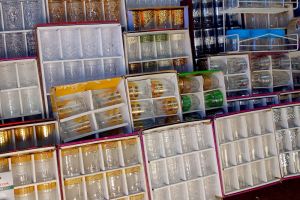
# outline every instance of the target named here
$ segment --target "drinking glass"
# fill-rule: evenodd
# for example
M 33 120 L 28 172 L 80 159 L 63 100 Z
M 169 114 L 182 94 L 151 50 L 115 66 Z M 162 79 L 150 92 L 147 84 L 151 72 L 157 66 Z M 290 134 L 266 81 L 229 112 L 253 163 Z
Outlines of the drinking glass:
M 3 3 L 2 1 L 3 18 L 4 22 L 4 30 L 6 31 L 21 30 L 23 29 L 22 18 L 22 9 L 21 2 L 8 1 L 4 1 Z
M 49 200 L 57 200 L 57 187 L 56 182 L 52 182 L 50 183 L 42 184 L 37 186 L 38 194 L 38 199 Z
M 50 19 L 48 20 L 52 23 L 66 22 L 65 14 L 65 12 L 64 1 L 58 0 L 51 0 L 49 1 L 48 2 L 49 17 Z
M 186 153 L 191 152 L 195 149 L 194 148 L 193 142 L 194 138 L 190 136 L 192 136 L 190 132 L 188 132 L 188 128 L 186 127 L 182 127 L 178 129 L 181 145 L 181 146 L 183 153 Z
M 99 151 L 98 146 L 97 144 L 93 145 L 89 145 L 81 147 L 82 151 L 82 156 L 83 160 L 84 168 L 85 173 L 94 173 L 100 171 L 100 155 Z
M 35 153 L 34 156 L 35 165 L 36 181 L 39 182 L 49 181 L 54 179 L 55 177 L 54 164 L 57 164 L 55 163 L 54 162 L 53 155 L 53 151 L 49 151 L 47 152 Z
M 80 0 L 70 0 L 68 1 L 67 2 L 67 18 L 68 22 L 77 22 L 84 21 L 84 13 L 83 2 Z
M 179 185 L 171 186 L 170 190 L 171 198 L 173 200 L 182 200 L 186 198 L 186 194 L 185 190 L 186 192 L 185 184 L 177 184 Z
M 105 78 L 108 78 L 117 77 L 115 76 L 119 75 L 118 70 L 121 66 L 119 60 L 120 59 L 105 59 L 104 62 L 104 74 Z
M 65 77 L 65 81 L 68 83 L 75 83 L 83 81 L 84 77 L 83 75 L 84 75 L 82 64 L 82 62 L 80 61 L 72 61 L 70 62 L 65 62 L 64 65 L 65 74 L 64 72 Z
M 154 133 L 149 134 L 145 134 L 144 136 L 146 149 L 147 153 L 148 160 L 152 160 L 159 159 L 161 156 L 161 149 L 162 145 L 161 143 L 160 136 L 159 134 L 154 132 Z
M 25 33 L 16 32 L 14 33 L 10 33 L 6 34 L 6 41 L 7 53 L 7 57 L 10 58 L 26 57 L 27 55 L 26 47 L 25 42 L 26 44 L 25 37 Z
M 153 35 L 147 34 L 149 35 L 142 35 L 140 36 L 141 48 L 142 59 L 144 60 L 148 60 L 156 58 L 155 46 L 154 39 L 154 35 Z
M 56 144 L 56 127 L 54 123 L 53 124 L 41 125 L 35 126 L 36 137 L 37 139 L 37 143 L 39 147 L 46 146 L 50 146 Z
M 172 28 L 175 29 L 183 29 L 184 27 L 184 9 L 173 9 L 171 10 L 172 14 Z
M 183 157 L 184 164 L 185 170 L 185 172 L 187 180 L 195 179 L 195 178 L 199 177 L 199 173 L 198 164 L 197 154 L 191 154 Z
M 104 197 L 105 191 L 105 183 L 103 178 L 103 174 L 95 174 L 97 175 L 88 176 L 85 178 L 86 182 L 87 194 L 89 200 L 105 200 L 105 195 Z
M 156 25 L 158 29 L 167 29 L 171 28 L 172 24 L 171 19 L 171 10 L 167 9 L 158 9 L 160 10 L 156 10 L 155 13 L 156 21 Z M 155 4 L 154 6 L 156 6 Z
M 291 80 L 289 72 L 285 71 L 274 71 L 272 72 L 273 80 L 273 86 L 276 87 L 282 86 L 286 86 L 290 85 L 290 80 Z
M 196 180 L 196 181 L 189 182 L 187 183 L 189 198 L 189 200 L 200 200 L 198 199 L 202 200 L 201 196 L 202 194 L 200 189 L 198 189 L 202 187 L 202 186 L 200 181 Z
M 106 169 L 111 169 L 115 168 L 120 167 L 119 153 L 118 144 L 117 142 L 105 142 L 107 143 L 103 143 L 102 146 L 103 153 L 104 165 Z
M 200 86 L 200 79 L 199 81 L 196 77 L 193 77 L 189 78 L 180 78 L 179 81 L 179 85 L 178 83 L 180 90 L 180 91 L 182 94 L 187 93 L 195 93 L 200 91 L 203 89 Z
M 26 154 L 28 155 L 22 155 L 11 157 L 13 182 L 16 186 L 29 184 L 33 182 L 33 175 L 32 170 L 31 155 Z
M 178 33 L 176 34 L 172 34 L 170 37 L 171 42 L 172 56 L 177 57 L 179 57 L 185 55 L 185 35 L 182 33 Z
M 227 91 L 228 90 L 244 90 L 242 89 L 247 90 L 249 87 L 249 80 L 247 76 L 248 75 L 237 75 L 239 76 L 235 76 L 227 77 L 225 81 Z
M 155 190 L 153 192 L 153 199 L 156 200 L 166 200 L 170 199 L 169 195 L 169 191 L 168 188 L 163 188 L 165 189 Z
M 284 110 L 286 110 L 286 115 L 289 129 L 290 128 L 294 128 L 296 125 L 296 114 L 293 106 L 289 107 L 288 107 Z
M 159 116 L 162 115 L 176 115 L 178 111 L 178 103 L 176 98 L 175 97 L 171 97 L 169 98 L 159 99 L 154 101 L 154 106 L 155 114 Z
M 4 130 L 0 131 L 0 153 L 4 153 L 6 152 L 14 149 L 12 134 L 12 130 L 6 129 L 8 130 Z
M 113 109 L 112 109 L 98 113 L 96 115 L 96 121 L 98 122 L 98 126 L 101 128 L 106 128 L 119 125 L 123 123 L 124 123 L 123 117 L 120 109 L 119 108 L 115 108 Z
M 84 192 L 83 187 L 82 180 L 81 178 L 78 178 L 74 179 L 68 179 L 64 181 L 65 191 L 66 196 L 66 200 L 83 200 L 84 198 Z
M 16 88 L 18 87 L 17 82 L 17 75 L 15 65 L 17 64 L 13 63 L 4 63 L 0 65 L 0 73 L 2 76 L 2 80 L 0 84 L 0 89 L 2 90 Z
M 254 72 L 256 73 L 252 73 L 252 86 L 255 87 L 259 88 L 260 87 L 264 87 L 266 88 L 271 87 L 272 81 L 272 77 L 270 73 L 271 72 Z
M 83 57 L 86 58 L 96 58 L 100 56 L 100 45 L 101 41 L 100 40 L 98 30 L 94 28 L 81 28 L 80 31 L 82 47 Z M 79 48 L 79 47 L 80 46 L 76 47 Z
M 66 59 L 76 59 L 81 58 L 80 38 L 80 30 L 77 28 L 67 28 L 61 30 L 61 37 L 62 43 L 61 41 L 62 46 L 63 58 Z M 95 36 L 94 34 L 93 39 Z M 54 39 L 53 37 L 52 40 Z
M 175 69 L 173 68 L 173 64 L 172 60 L 161 60 L 159 61 L 158 62 L 158 71 L 171 70 Z
M 62 65 L 62 63 L 48 63 L 44 65 L 44 68 L 46 87 L 47 92 L 50 92 L 50 88 L 54 86 L 61 85 L 65 80 L 64 69 Z
M 23 109 L 23 114 L 26 115 L 30 115 L 37 114 L 41 113 L 41 106 L 40 97 L 38 96 L 39 92 L 39 88 L 32 88 L 30 89 L 25 89 L 21 90 L 21 94 Z
M 89 0 L 91 1 L 86 1 L 85 3 L 86 17 L 86 21 L 99 21 L 103 20 L 103 15 L 104 15 L 102 11 L 102 6 L 103 0 Z
M 215 163 L 213 159 L 213 155 L 212 151 L 207 151 L 203 152 L 200 152 L 199 154 L 199 158 L 201 163 L 200 167 L 201 165 L 201 171 L 203 176 L 206 176 L 211 175 L 215 173 L 215 171 L 214 167 Z
M 194 94 L 189 94 L 187 95 L 183 95 L 181 96 L 182 100 L 182 111 L 185 112 L 196 111 L 200 110 L 199 106 L 201 105 L 201 102 L 198 96 Z
M 44 17 L 42 12 L 43 10 L 43 6 L 41 1 L 36 0 L 33 0 L 29 1 L 24 1 L 23 4 L 23 12 L 25 23 L 25 29 L 32 29 L 36 28 L 34 26 L 38 24 L 40 24 L 46 21 Z
M 17 149 L 19 150 L 23 149 L 32 148 L 34 145 L 34 132 L 33 127 L 27 126 L 29 127 L 18 128 L 14 129 L 15 139 L 16 150 Z
M 157 71 L 157 62 L 155 61 L 152 61 L 148 62 L 143 62 L 142 65 L 142 71 L 145 73 L 149 72 L 153 72 Z
M 128 58 L 129 62 L 134 61 L 140 60 L 140 49 L 139 38 L 137 37 L 127 37 L 127 44 L 128 48 L 127 46 Z
M 85 75 L 84 80 L 88 81 L 92 80 L 96 80 L 104 78 L 103 77 L 103 69 L 102 62 L 99 60 L 85 60 L 84 63 L 84 73 Z
M 144 99 L 149 98 L 151 97 L 150 90 L 151 92 L 151 87 L 148 81 L 144 80 L 140 80 L 142 81 L 132 81 L 128 82 L 128 86 L 129 94 L 131 100 Z
M 156 49 L 157 53 L 157 57 L 160 58 L 166 58 L 170 57 L 170 51 L 169 38 L 168 34 L 157 34 L 156 36 L 155 34 Z
M 131 104 L 132 116 L 134 120 L 137 120 L 145 118 L 150 118 L 154 116 L 153 107 L 152 102 L 147 100 L 148 101 L 137 101 L 131 102 Z
M 8 91 L 6 92 L 2 92 L 1 95 L 1 104 L 3 117 L 8 118 L 19 116 L 21 115 L 21 111 L 19 94 L 18 91 Z
M 242 190 L 243 189 L 247 187 L 248 187 L 246 180 L 246 171 L 247 173 L 246 168 L 248 166 L 242 166 L 237 169 L 238 177 L 239 186 Z
M 19 78 L 20 82 L 20 87 L 26 87 L 38 85 L 37 68 L 36 70 L 35 62 L 21 62 L 23 63 L 18 63 L 17 69 L 18 69 Z
M 151 181 L 152 188 L 157 188 L 162 187 L 165 183 L 163 175 L 164 176 L 166 176 L 164 168 L 165 167 L 163 161 L 159 161 L 157 162 L 150 162 L 150 166 L 149 166 Z
M 105 19 L 107 21 L 120 21 L 120 11 L 121 1 L 119 0 L 103 0 L 104 2 Z
M 180 167 L 180 158 L 169 158 L 171 159 L 167 159 L 166 163 L 167 165 L 168 175 L 169 183 L 172 184 L 177 183 L 181 181 L 180 170 L 181 172 Z
M 30 186 L 28 187 L 16 189 L 14 191 L 15 200 L 35 200 L 35 197 L 34 186 Z
M 37 47 L 36 32 L 34 31 L 30 31 L 32 32 L 27 32 L 26 35 L 27 51 L 27 55 L 30 57 L 36 57 L 37 55 Z
M 123 195 L 124 187 L 122 181 L 122 172 L 121 170 L 118 170 L 116 171 L 109 172 L 105 175 L 107 176 L 107 180 L 109 196 L 111 199 L 119 197 Z
M 120 104 L 122 103 L 122 97 L 119 91 L 118 92 L 118 88 L 104 88 L 106 89 L 94 90 L 92 92 L 93 104 L 96 109 L 110 106 Z
M 130 194 L 138 193 L 142 191 L 141 184 L 141 171 L 140 167 L 133 167 L 135 168 L 131 168 L 125 169 L 126 178 L 129 195 Z
M 170 96 L 174 95 L 175 91 L 175 89 L 174 85 L 172 81 L 168 79 L 151 79 L 152 97 L 154 98 L 166 96 Z
M 155 10 L 149 9 L 150 10 L 145 10 L 139 11 L 139 18 L 141 19 L 140 22 L 140 29 L 143 30 L 147 30 L 154 29 L 156 25 L 155 22 Z
M 41 46 L 43 59 L 46 61 L 55 60 L 57 60 L 61 58 L 60 49 L 59 30 L 43 30 L 41 31 L 40 32 L 40 44 Z M 59 64 L 57 63 L 51 63 L 54 64 Z M 76 48 L 78 48 L 77 46 Z
M 71 148 L 69 149 L 63 149 L 61 152 L 62 161 L 63 171 L 63 175 L 66 176 L 70 177 L 71 176 L 75 176 L 80 174 L 80 166 L 79 153 L 79 149 L 77 148 Z
M 119 45 L 117 35 L 116 37 L 112 37 L 114 34 L 114 30 L 111 28 L 102 28 L 101 31 L 102 41 L 103 55 L 106 56 L 116 56 L 118 54 L 118 50 L 119 46 L 117 45 Z
M 173 156 L 177 154 L 177 145 L 176 134 L 174 134 L 174 132 L 169 131 L 171 132 L 164 130 L 166 131 L 162 131 L 162 135 L 164 147 L 166 156 Z
M 273 117 L 275 124 L 275 129 L 277 130 L 281 130 L 279 129 L 284 128 L 284 126 L 283 122 L 284 122 L 282 118 L 282 113 L 281 109 L 273 109 Z
M 123 140 L 122 143 L 122 147 L 124 160 L 125 166 L 128 166 L 138 164 L 139 162 L 138 144 L 137 140 L 133 138 L 134 139 Z
M 61 126 L 63 130 L 62 138 L 63 137 L 71 137 L 75 135 L 81 135 L 87 133 L 89 133 L 93 131 L 91 124 L 90 116 L 88 115 L 83 115 L 85 116 L 75 118 L 75 119 L 65 122 L 62 123 Z
M 179 59 L 174 59 L 173 61 L 174 71 L 175 69 L 178 73 L 185 72 L 187 63 L 187 59 L 185 58 L 177 58 Z

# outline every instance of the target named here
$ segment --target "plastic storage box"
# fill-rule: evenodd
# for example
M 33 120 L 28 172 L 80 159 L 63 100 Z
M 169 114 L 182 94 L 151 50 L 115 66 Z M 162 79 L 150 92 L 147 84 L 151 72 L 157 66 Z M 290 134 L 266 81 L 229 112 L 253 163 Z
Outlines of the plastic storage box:
M 132 122 L 132 126 L 134 130 L 138 130 L 144 128 L 148 128 L 159 125 L 163 125 L 182 121 L 182 112 L 178 86 L 177 74 L 173 71 L 158 73 L 150 74 L 131 76 L 127 76 L 126 79 L 127 93 L 129 101 L 129 106 Z
M 188 72 L 193 71 L 193 65 L 191 47 L 189 34 L 188 30 L 171 30 L 167 31 L 154 31 L 150 32 L 128 33 L 124 33 L 124 40 L 127 65 L 128 70 L 127 70 L 129 74 L 151 72 L 166 70 L 175 70 L 179 72 Z
M 46 22 L 46 17 L 45 4 L 44 0 L 15 0 L 13 1 L 1 1 L 0 5 L 2 9 L 0 16 L 1 20 L 0 31 L 0 58 L 18 58 L 30 56 L 36 56 L 36 35 L 34 29 L 37 24 L 44 23 Z
M 212 125 L 210 121 L 199 121 L 197 122 L 191 122 L 172 125 L 143 131 L 143 144 L 145 147 L 146 160 L 148 173 L 149 183 L 151 194 L 151 199 L 156 200 L 165 199 L 163 200 L 186 199 L 214 199 L 217 197 L 221 197 L 221 192 L 215 146 L 213 135 Z
M 9 190 L 13 190 L 10 195 L 14 194 L 14 196 L 4 196 L 10 191 L 1 191 L 5 199 L 34 199 L 38 200 L 53 199 L 61 200 L 60 189 L 59 173 L 58 169 L 57 162 L 56 152 L 54 147 L 47 147 L 34 150 L 20 151 L 0 155 L 0 174 L 2 178 L 7 178 L 7 183 L 13 182 L 13 187 Z
M 81 82 L 85 81 L 102 79 L 125 75 L 126 73 L 124 54 L 122 38 L 121 27 L 119 24 L 82 24 L 78 25 L 50 26 L 37 27 L 39 46 L 39 54 L 42 71 L 42 76 L 44 88 L 43 94 L 47 105 L 50 104 L 49 96 L 50 88 L 54 86 L 59 85 Z M 47 108 L 47 114 L 51 114 L 51 108 Z
M 215 132 L 218 148 L 218 156 L 220 161 L 223 193 L 226 196 L 236 194 L 242 192 L 249 191 L 249 189 L 259 188 L 266 185 L 273 184 L 280 181 L 281 175 L 280 171 L 273 124 L 272 109 L 266 109 L 264 110 L 259 110 L 218 117 L 214 120 Z
M 0 112 L 0 116 L 1 123 L 6 123 L 14 121 L 20 121 L 44 118 L 44 110 L 42 97 L 41 90 L 41 86 L 38 72 L 37 61 L 34 59 L 21 59 L 19 60 L 8 60 L 0 62 L 0 74 L 2 75 L 1 79 L 0 88 L 0 101 L 1 107 Z
M 236 96 L 241 96 L 250 95 L 251 93 L 251 88 L 250 67 L 249 58 L 247 54 L 245 55 L 237 55 L 217 56 L 213 56 L 208 58 L 208 65 L 209 69 L 217 70 L 221 70 L 224 74 L 224 75 L 227 97 Z
M 114 78 L 112 79 L 100 80 L 53 87 L 51 92 L 52 104 L 56 117 L 59 121 L 62 140 L 66 142 L 93 135 L 99 138 L 99 133 L 105 134 L 104 132 L 114 131 L 117 133 L 131 133 L 131 123 L 126 93 L 125 80 L 121 78 Z
M 105 139 L 92 140 L 60 146 L 58 152 L 60 163 L 60 169 L 63 195 L 64 199 L 70 199 L 74 198 L 85 199 L 114 199 L 137 200 L 141 199 L 146 200 L 148 199 L 147 188 L 147 181 L 145 173 L 142 153 L 139 136 L 136 134 L 131 134 L 127 136 L 110 137 Z

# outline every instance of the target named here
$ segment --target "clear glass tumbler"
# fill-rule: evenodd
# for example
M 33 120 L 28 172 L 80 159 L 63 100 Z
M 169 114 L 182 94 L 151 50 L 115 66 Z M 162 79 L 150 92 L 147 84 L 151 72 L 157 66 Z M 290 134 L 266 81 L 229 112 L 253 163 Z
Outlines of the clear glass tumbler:
M 12 166 L 12 168 L 13 182 L 16 186 L 29 184 L 33 182 L 33 176 L 31 159 L 31 155 L 18 155 L 20 156 L 15 156 L 11 158 Z
M 79 149 L 77 148 L 71 148 L 69 149 L 65 149 L 61 151 L 62 162 L 63 170 L 63 175 L 66 176 L 70 176 L 68 177 L 79 175 L 80 173 L 80 166 L 79 153 Z
M 82 151 L 83 162 L 84 164 L 84 169 L 85 173 L 94 173 L 100 171 L 100 157 L 99 148 L 97 144 L 93 145 L 89 145 L 81 147 Z
M 43 152 L 34 154 L 35 165 L 35 169 L 36 177 L 37 182 L 42 182 L 49 181 L 55 178 L 54 162 L 53 157 L 53 152 L 51 151 L 47 151 L 49 152 Z

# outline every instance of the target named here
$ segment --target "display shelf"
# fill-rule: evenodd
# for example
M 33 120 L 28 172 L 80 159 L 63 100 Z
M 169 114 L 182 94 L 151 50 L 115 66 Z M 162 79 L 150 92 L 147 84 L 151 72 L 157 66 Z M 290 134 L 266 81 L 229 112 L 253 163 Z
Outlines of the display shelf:
M 272 111 L 271 109 L 264 109 L 262 110 L 256 110 L 249 112 L 240 113 L 222 116 L 218 116 L 214 121 L 216 138 L 218 147 L 218 156 L 220 160 L 223 194 L 226 196 L 235 194 L 266 185 L 279 182 L 281 178 L 279 163 L 273 124 Z
M 51 93 L 52 106 L 54 109 L 54 113 L 60 124 L 61 137 L 64 142 L 68 142 L 74 140 L 93 135 L 99 138 L 99 134 L 114 130 L 123 133 L 131 133 L 131 122 L 128 109 L 127 97 L 125 85 L 125 80 L 121 78 L 113 78 L 111 79 L 99 80 L 67 85 L 57 86 L 52 88 Z
M 210 121 L 206 120 L 207 121 L 190 122 L 172 125 L 143 131 L 143 144 L 145 148 L 145 157 L 147 166 L 151 199 L 155 200 L 160 199 L 168 200 L 173 199 L 200 199 L 214 199 L 221 196 L 221 191 L 218 172 L 218 168 L 213 135 L 212 125 Z
M 60 196 L 59 171 L 58 173 L 57 159 L 56 152 L 54 147 L 48 147 L 32 150 L 18 151 L 11 153 L 1 154 L 0 157 L 1 163 L 0 161 L 1 170 L 0 175 L 5 178 L 6 177 L 10 177 L 13 179 L 8 178 L 7 184 L 13 182 L 10 190 L 14 190 L 14 197 L 9 196 L 5 196 L 5 193 L 3 198 L 14 199 L 22 199 L 23 196 L 26 196 L 26 198 L 30 198 L 38 200 L 42 200 L 52 198 L 61 200 Z
M 58 125 L 56 121 L 49 120 L 45 121 L 40 120 L 38 121 L 27 121 L 19 123 L 5 124 L 0 129 L 0 154 L 8 152 L 19 150 L 29 149 L 38 147 L 53 146 L 56 144 L 60 143 L 60 138 Z
M 39 54 L 42 71 L 42 76 L 44 87 L 43 94 L 47 105 L 46 109 L 48 116 L 51 114 L 51 108 L 49 99 L 49 95 L 50 88 L 54 86 L 100 79 L 125 75 L 126 73 L 124 54 L 122 38 L 121 27 L 119 24 L 79 24 L 75 25 L 43 26 L 37 28 L 37 32 L 39 45 Z
M 280 103 L 279 97 L 276 92 L 272 94 L 267 94 L 255 95 L 240 97 L 236 97 L 227 99 L 228 109 L 228 113 L 244 111 L 249 110 L 266 107 L 269 106 Z
M 285 35 L 283 36 L 271 33 L 265 33 L 267 34 L 263 34 L 256 37 L 252 36 L 248 38 L 241 38 L 238 34 L 228 35 L 225 36 L 225 46 L 226 52 L 230 53 L 247 52 L 282 52 L 297 51 L 299 47 L 299 42 L 298 35 L 296 34 Z
M 179 72 L 187 72 L 193 70 L 193 65 L 191 47 L 189 34 L 188 30 L 170 30 L 168 31 L 154 31 L 150 32 L 130 33 L 124 33 L 124 38 L 125 50 L 128 73 L 137 73 L 158 71 L 167 70 L 176 70 Z
M 225 91 L 224 76 L 221 71 L 213 70 L 207 71 L 199 71 L 188 73 L 183 73 L 179 74 L 179 85 L 184 115 L 183 114 L 184 119 L 188 121 L 198 119 L 202 119 L 206 116 L 214 115 L 219 112 L 227 112 L 226 92 Z
M 244 0 L 234 0 L 236 1 L 223 0 L 224 9 L 222 13 L 278 13 L 283 12 L 290 7 L 296 9 L 298 8 L 298 2 L 293 0 L 285 0 L 278 2 L 280 1 L 270 0 L 264 1 Z
M 167 6 L 165 7 L 157 7 L 139 8 L 131 9 L 127 11 L 128 26 L 128 30 L 137 32 L 138 31 L 145 31 L 165 29 L 188 29 L 189 25 L 188 18 L 188 6 Z
M 250 95 L 252 91 L 251 90 L 250 66 L 248 55 L 229 55 L 227 56 L 213 56 L 208 58 L 208 68 L 214 70 L 221 70 L 224 74 L 225 83 L 227 95 L 227 97 L 235 96 L 239 96 Z
M 129 105 L 130 113 L 132 121 L 132 126 L 134 130 L 138 130 L 142 128 L 149 128 L 154 126 L 178 122 L 182 120 L 182 110 L 180 100 L 180 96 L 178 86 L 177 78 L 177 74 L 173 71 L 165 71 L 163 72 L 150 74 L 131 76 L 126 76 L 127 95 L 130 102 Z
M 67 199 L 76 197 L 87 200 L 88 199 L 98 198 L 109 199 L 148 199 L 147 188 L 147 181 L 144 169 L 144 165 L 140 141 L 138 134 L 131 134 L 129 135 L 124 135 L 102 139 L 91 140 L 85 142 L 73 143 L 60 146 L 58 152 L 60 163 L 60 170 L 63 195 L 64 199 Z
M 15 1 L 1 1 L 0 4 L 1 13 L 0 16 L 0 58 L 4 59 L 9 58 L 19 58 L 31 56 L 36 56 L 36 46 L 35 31 L 33 30 L 37 24 L 46 22 L 46 17 L 45 4 L 44 0 L 33 0 L 25 1 L 17 0 Z
M 291 69 L 291 62 L 288 54 L 280 53 L 282 54 L 275 54 L 270 53 L 266 54 L 252 54 L 250 57 L 251 63 L 251 67 L 252 83 L 253 93 L 261 93 L 270 92 L 285 91 L 293 89 L 293 83 Z
M 29 119 L 39 119 L 44 118 L 44 110 L 42 97 L 41 90 L 41 86 L 39 78 L 38 69 L 36 59 L 28 59 L 10 60 L 0 61 L 0 72 L 2 76 L 2 81 L 0 85 L 0 119 L 2 124 L 7 123 L 11 121 L 25 121 Z
M 300 102 L 300 91 L 298 90 L 292 90 L 294 91 L 280 92 L 279 95 L 279 99 L 280 103 L 287 103 L 296 102 Z
M 273 107 L 273 117 L 276 134 L 277 147 L 278 149 L 282 176 L 285 178 L 299 175 L 300 171 L 300 163 L 298 155 L 300 148 L 299 139 L 300 123 L 300 112 L 299 108 L 300 104 L 298 103 L 291 103 L 281 106 Z
M 50 23 L 76 22 L 90 22 L 109 21 L 113 21 L 120 22 L 123 27 L 127 27 L 125 4 L 125 0 L 116 0 L 108 1 L 110 0 L 99 1 L 95 1 L 95 2 L 87 0 L 79 1 L 71 1 L 63 0 L 59 1 L 47 0 L 47 7 L 48 19 Z

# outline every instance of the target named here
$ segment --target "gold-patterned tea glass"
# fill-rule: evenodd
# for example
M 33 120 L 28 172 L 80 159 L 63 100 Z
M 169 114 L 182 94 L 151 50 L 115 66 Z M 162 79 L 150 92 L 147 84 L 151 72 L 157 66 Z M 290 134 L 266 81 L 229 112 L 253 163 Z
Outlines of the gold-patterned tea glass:
M 96 21 L 103 20 L 102 6 L 103 2 L 102 0 L 86 0 L 85 3 L 86 17 L 86 21 Z
M 67 0 L 67 18 L 68 22 L 77 22 L 84 21 L 84 12 L 83 1 L 81 0 Z
M 152 97 L 155 98 L 159 97 L 166 96 L 174 95 L 175 89 L 173 84 L 170 80 L 162 79 L 152 79 L 151 82 L 152 93 Z
M 171 10 L 167 9 L 159 9 L 161 10 L 156 10 L 155 13 L 156 22 L 157 28 L 161 28 L 166 29 L 171 28 Z
M 168 97 L 170 98 L 166 98 L 157 100 L 154 102 L 155 106 L 155 114 L 158 115 L 173 115 L 177 114 L 179 107 L 177 100 L 175 97 Z
M 120 92 L 116 89 L 118 88 L 107 88 L 105 89 L 92 91 L 94 107 L 97 108 L 101 108 L 118 104 L 122 103 L 122 98 Z
M 6 152 L 10 150 L 13 150 L 12 145 L 12 130 L 2 130 L 4 131 L 0 131 L 0 153 Z
M 51 124 L 35 126 L 36 135 L 38 146 L 49 146 L 55 144 L 55 140 L 56 132 L 55 123 Z
M 50 21 L 51 22 L 53 23 L 64 22 L 66 21 L 65 15 L 65 11 L 64 2 L 63 0 L 48 0 L 49 13 Z
M 21 127 L 23 128 L 18 128 L 14 129 L 15 137 L 16 150 L 17 149 L 23 149 L 30 148 L 34 146 L 34 132 L 33 127 Z
M 105 20 L 112 21 L 120 21 L 120 4 L 121 6 L 120 0 L 104 0 L 104 6 L 105 16 Z

